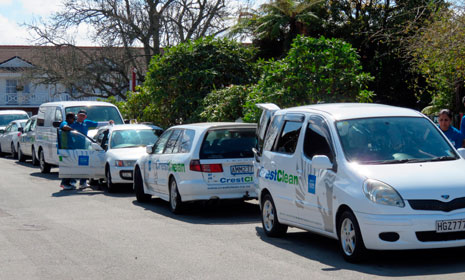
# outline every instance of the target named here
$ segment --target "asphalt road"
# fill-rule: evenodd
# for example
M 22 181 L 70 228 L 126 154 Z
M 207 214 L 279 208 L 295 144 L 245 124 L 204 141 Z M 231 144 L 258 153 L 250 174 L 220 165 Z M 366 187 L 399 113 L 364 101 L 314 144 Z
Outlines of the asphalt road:
M 266 238 L 261 227 L 258 204 L 254 201 L 245 203 L 222 203 L 218 205 L 193 204 L 188 207 L 185 214 L 176 216 L 170 213 L 167 203 L 157 198 L 146 204 L 139 204 L 128 188 L 112 194 L 94 188 L 81 191 L 63 191 L 58 187 L 57 169 L 52 169 L 52 174 L 43 174 L 28 162 L 24 164 L 3 156 L 0 160 L 0 279 L 329 279 L 370 279 L 390 277 L 420 279 L 465 279 L 465 248 L 419 251 L 383 252 L 373 252 L 368 260 L 361 264 L 348 264 L 340 256 L 336 241 L 296 229 L 290 229 L 286 237 L 279 239 Z

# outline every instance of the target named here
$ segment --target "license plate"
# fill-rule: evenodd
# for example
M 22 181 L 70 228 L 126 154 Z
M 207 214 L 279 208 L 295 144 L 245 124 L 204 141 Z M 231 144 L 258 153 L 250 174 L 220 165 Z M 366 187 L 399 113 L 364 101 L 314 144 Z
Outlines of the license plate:
M 234 175 L 249 174 L 253 174 L 253 166 L 251 165 L 235 165 L 231 166 L 231 174 Z
M 443 232 L 452 232 L 465 231 L 465 219 L 458 219 L 456 220 L 442 220 L 436 221 L 436 232 L 440 233 Z

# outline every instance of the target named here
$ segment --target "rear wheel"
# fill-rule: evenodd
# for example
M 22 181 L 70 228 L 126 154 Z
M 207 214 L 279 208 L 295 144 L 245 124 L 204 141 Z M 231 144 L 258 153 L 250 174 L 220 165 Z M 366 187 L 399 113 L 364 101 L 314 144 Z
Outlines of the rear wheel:
M 18 144 L 17 150 L 18 152 L 18 160 L 21 162 L 25 162 L 26 158 L 26 157 L 22 152 L 20 145 Z
M 266 194 L 263 199 L 262 204 L 262 224 L 266 235 L 272 237 L 281 237 L 287 232 L 288 226 L 280 223 L 277 216 L 275 205 L 272 198 L 270 194 Z
M 112 181 L 111 174 L 109 166 L 107 166 L 106 170 L 105 168 L 106 185 L 108 192 L 112 193 L 113 192 L 115 191 L 115 185 Z
M 13 142 L 11 144 L 11 154 L 13 158 L 13 159 L 17 159 L 18 158 L 18 154 L 15 148 L 15 146 Z
M 338 232 L 339 242 L 342 254 L 346 261 L 351 262 L 358 262 L 362 260 L 366 255 L 367 251 L 364 244 L 359 226 L 356 218 L 351 211 L 346 211 L 341 214 L 338 220 Z
M 176 181 L 173 177 L 170 182 L 170 186 L 169 190 L 170 196 L 169 203 L 171 212 L 175 213 L 173 214 L 178 214 L 181 212 L 182 206 L 182 202 L 181 197 L 178 190 Z
M 151 195 L 147 194 L 145 194 L 143 186 L 143 180 L 139 169 L 137 168 L 134 175 L 134 189 L 136 196 L 137 201 L 140 202 L 149 202 L 151 199 Z
M 35 166 L 39 165 L 39 160 L 37 159 L 34 147 L 32 147 L 32 164 Z
M 51 165 L 45 162 L 44 153 L 42 149 L 39 152 L 39 162 L 41 173 L 49 173 L 51 168 Z

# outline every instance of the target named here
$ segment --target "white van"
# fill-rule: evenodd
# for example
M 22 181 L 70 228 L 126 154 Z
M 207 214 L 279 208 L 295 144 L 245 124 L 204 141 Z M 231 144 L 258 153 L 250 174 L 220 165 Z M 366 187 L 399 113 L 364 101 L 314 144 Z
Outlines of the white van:
M 72 112 L 76 114 L 81 110 L 87 111 L 87 119 L 98 122 L 100 127 L 107 124 L 109 120 L 113 120 L 117 124 L 123 124 L 124 122 L 120 112 L 116 106 L 110 103 L 95 101 L 65 101 L 61 102 L 51 102 L 42 104 L 39 108 L 37 116 L 36 135 L 36 142 L 32 152 L 39 160 L 41 173 L 49 173 L 52 166 L 57 166 L 59 159 L 57 153 L 57 129 L 62 121 L 65 119 L 66 114 Z M 90 130 L 87 136 L 92 137 L 98 131 L 96 130 Z
M 377 104 L 344 104 L 323 104 L 282 109 L 273 104 L 258 104 L 264 111 L 258 127 L 259 148 L 255 150 L 255 173 L 258 178 L 258 195 L 260 202 L 263 230 L 269 236 L 279 236 L 284 234 L 289 226 L 301 228 L 339 240 L 340 247 L 345 259 L 349 261 L 359 261 L 365 254 L 365 249 L 384 250 L 421 249 L 465 246 L 465 171 L 464 149 L 457 150 L 432 121 L 422 114 L 414 110 Z

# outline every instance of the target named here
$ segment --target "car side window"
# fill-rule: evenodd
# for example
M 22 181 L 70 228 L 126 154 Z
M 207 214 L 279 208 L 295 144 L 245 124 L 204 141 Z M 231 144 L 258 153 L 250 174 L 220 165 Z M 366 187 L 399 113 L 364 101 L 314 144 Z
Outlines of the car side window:
M 18 125 L 14 123 L 14 125 L 13 123 L 10 129 L 10 131 L 18 131 Z
M 31 130 L 33 131 L 33 129 L 34 131 L 37 124 L 37 118 L 35 118 L 32 122 L 30 129 Z
M 168 140 L 164 151 L 163 153 L 166 154 L 172 154 L 175 147 L 179 137 L 182 131 L 179 129 L 175 129 Z
M 177 153 L 189 153 L 192 146 L 193 140 L 195 135 L 195 131 L 190 129 L 185 129 L 180 137 L 180 141 L 178 141 L 175 150 L 172 152 Z
M 58 122 L 62 122 L 63 120 L 62 112 L 60 108 L 56 108 L 54 121 Z
M 29 120 L 28 120 L 23 130 L 23 132 L 27 132 L 30 131 L 31 125 L 33 120 L 31 119 Z
M 162 154 L 164 150 L 166 144 L 173 130 L 168 130 L 163 133 L 158 140 L 155 145 L 154 152 L 154 154 Z
M 272 120 L 267 132 L 264 143 L 264 150 L 269 152 L 272 148 L 275 142 L 275 140 L 278 134 L 281 127 L 281 125 L 284 119 L 284 115 L 275 115 Z
M 334 160 L 334 153 L 331 144 L 331 138 L 329 129 L 324 119 L 318 116 L 311 116 L 308 122 L 305 134 L 304 145 L 303 147 L 305 156 L 310 159 L 316 155 L 324 155 L 328 157 L 332 163 Z
M 302 126 L 302 122 L 286 121 L 283 129 L 276 146 L 273 151 L 290 154 L 293 154 L 295 151 Z

